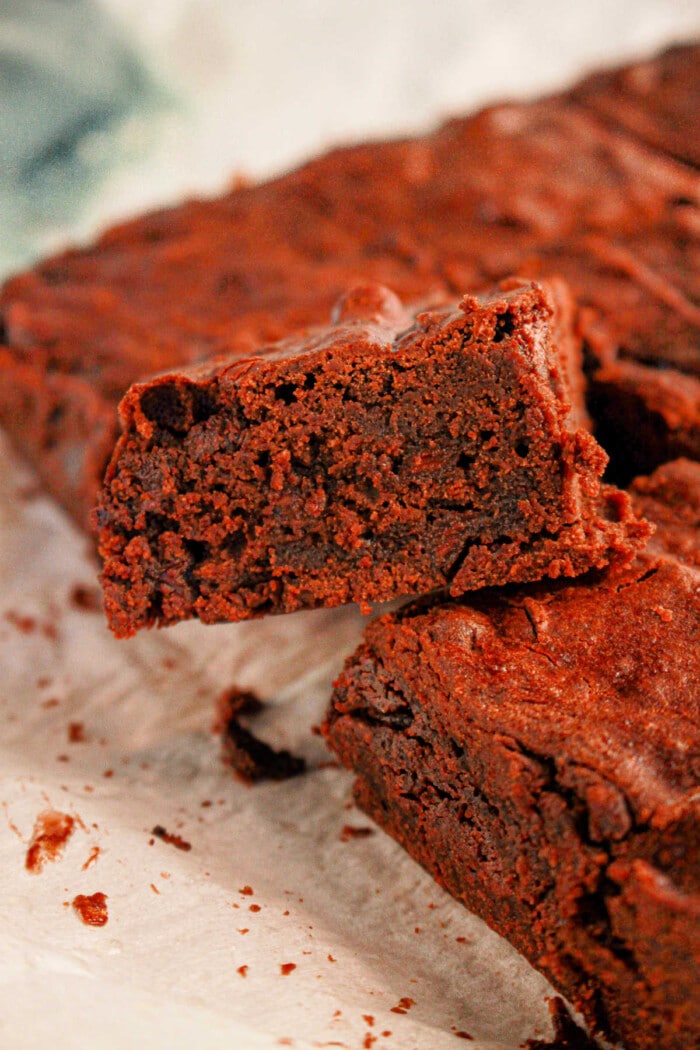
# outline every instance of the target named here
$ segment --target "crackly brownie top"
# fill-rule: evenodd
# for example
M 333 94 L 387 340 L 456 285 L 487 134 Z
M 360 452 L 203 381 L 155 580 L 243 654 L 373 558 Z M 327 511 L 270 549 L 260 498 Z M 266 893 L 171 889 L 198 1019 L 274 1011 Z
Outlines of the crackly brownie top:
M 468 748 L 472 726 L 511 740 L 514 748 L 556 762 L 560 778 L 579 784 L 590 781 L 590 820 L 598 834 L 621 838 L 634 823 L 664 827 L 684 805 L 697 811 L 700 772 L 700 464 L 681 460 L 667 465 L 632 487 L 633 502 L 658 525 L 652 547 L 624 570 L 591 575 L 573 584 L 549 584 L 470 596 L 469 601 L 431 606 L 419 602 L 368 627 L 368 649 L 381 664 L 386 659 L 401 694 L 401 674 L 420 665 L 421 687 L 430 698 L 429 717 L 450 737 Z
M 0 293 L 3 341 L 41 367 L 83 379 L 108 398 L 118 398 L 132 381 L 170 367 L 196 362 L 230 348 L 248 349 L 262 340 L 273 340 L 306 325 L 322 322 L 338 296 L 360 280 L 380 280 L 408 300 L 439 292 L 455 295 L 515 271 L 525 250 L 587 230 L 630 230 L 663 220 L 679 199 L 697 200 L 694 173 L 612 132 L 574 102 L 557 98 L 532 103 L 499 105 L 467 118 L 452 121 L 424 138 L 358 146 L 334 151 L 268 184 L 239 188 L 216 200 L 191 202 L 142 217 L 109 231 L 91 247 L 64 253 L 9 281 Z
M 634 133 L 651 145 L 700 166 L 700 126 L 697 121 L 700 108 L 700 43 L 672 46 L 656 57 L 619 69 L 593 74 L 575 89 L 576 97 L 618 125 Z

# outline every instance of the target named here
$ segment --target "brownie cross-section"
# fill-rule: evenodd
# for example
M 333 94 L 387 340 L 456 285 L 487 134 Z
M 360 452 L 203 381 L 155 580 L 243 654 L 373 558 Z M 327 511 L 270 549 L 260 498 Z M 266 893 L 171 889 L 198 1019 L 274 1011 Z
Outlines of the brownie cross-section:
M 466 297 L 457 305 L 409 314 L 393 294 L 377 285 L 357 289 L 338 304 L 333 324 L 298 338 L 134 386 L 121 405 L 123 433 L 109 468 L 98 513 L 107 615 L 117 635 L 190 617 L 215 622 L 355 601 L 366 604 L 449 587 L 455 594 L 489 584 L 570 575 L 629 556 L 648 534 L 619 492 L 600 486 L 606 455 L 572 415 L 569 390 L 577 397 L 576 350 L 567 291 L 562 283 L 545 287 L 515 280 L 482 298 Z

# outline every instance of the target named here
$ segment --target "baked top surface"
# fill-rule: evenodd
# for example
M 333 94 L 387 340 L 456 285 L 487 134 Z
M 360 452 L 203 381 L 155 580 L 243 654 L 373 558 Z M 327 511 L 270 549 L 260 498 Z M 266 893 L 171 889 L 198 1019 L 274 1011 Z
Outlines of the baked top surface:
M 676 200 L 698 201 L 697 178 L 680 165 L 608 130 L 577 105 L 558 98 L 526 104 L 507 104 L 449 123 L 425 138 L 352 147 L 330 153 L 268 184 L 239 189 L 220 199 L 189 202 L 109 230 L 94 246 L 53 258 L 6 283 L 0 295 L 5 341 L 20 355 L 28 351 L 48 369 L 84 377 L 107 398 L 120 396 L 131 381 L 162 369 L 200 360 L 229 346 L 276 338 L 299 325 L 323 321 L 337 297 L 360 280 L 381 280 L 407 299 L 437 291 L 456 293 L 512 271 L 527 249 L 560 241 L 583 229 L 628 232 L 660 222 L 674 210 Z

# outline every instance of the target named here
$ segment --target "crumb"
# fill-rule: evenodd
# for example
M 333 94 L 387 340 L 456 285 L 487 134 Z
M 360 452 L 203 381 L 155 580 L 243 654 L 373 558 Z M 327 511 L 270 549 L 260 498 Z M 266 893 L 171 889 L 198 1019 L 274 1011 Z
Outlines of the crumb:
M 368 1026 L 373 1027 L 375 1022 L 374 1015 L 362 1015 L 363 1019 L 367 1024 Z
M 21 633 L 26 634 L 32 633 L 36 630 L 37 624 L 34 617 L 19 614 L 14 611 L 8 611 L 5 615 L 5 619 Z
M 86 740 L 84 728 L 84 723 L 80 721 L 71 721 L 68 725 L 68 739 L 69 743 L 80 743 Z
M 244 935 L 248 933 L 249 932 L 249 928 L 240 928 L 242 929 L 238 929 L 239 934 Z
M 100 848 L 97 846 L 92 847 L 88 856 L 86 860 L 82 865 L 81 870 L 86 870 L 94 864 L 98 858 L 100 853 Z
M 152 828 L 151 834 L 168 844 L 172 845 L 181 850 L 186 851 L 191 850 L 191 844 L 179 835 L 172 833 L 168 833 L 162 825 L 157 825 Z
M 456 1037 L 465 1040 L 473 1041 L 473 1037 L 468 1032 L 461 1030 L 455 1030 L 453 1034 Z
M 50 709 L 59 706 L 60 702 L 57 698 L 49 698 L 41 703 L 41 707 L 45 709 Z
M 249 967 L 246 965 L 242 965 L 237 968 L 237 972 L 241 977 L 245 978 L 247 975 Z
M 251 904 L 249 907 L 249 911 L 256 913 L 260 911 L 261 910 L 261 906 L 256 904 Z
M 222 758 L 247 784 L 263 780 L 284 780 L 301 774 L 306 768 L 305 759 L 293 755 L 287 750 L 275 750 L 240 724 L 240 717 L 257 714 L 265 705 L 253 692 L 241 690 L 234 686 L 222 693 L 217 703 L 217 711 L 212 730 L 222 737 Z
M 409 997 L 401 997 L 398 1004 L 396 1006 L 391 1008 L 391 1012 L 399 1014 L 406 1014 L 411 1007 L 415 1004 L 415 1000 Z
M 103 775 L 103 777 L 108 779 L 114 776 L 114 770 L 110 768 L 104 771 L 102 775 Z
M 153 892 L 158 895 L 160 895 L 160 892 L 154 883 L 150 883 L 150 887 Z
M 290 974 L 297 968 L 296 964 L 292 963 L 285 963 L 280 965 L 280 970 L 282 975 L 285 976 Z
M 239 888 L 239 893 L 243 895 L 249 896 L 253 895 L 253 888 L 247 885 L 240 889 Z
M 106 904 L 107 897 L 103 892 L 98 892 L 88 896 L 84 895 L 77 895 L 72 902 L 72 906 L 81 919 L 84 924 L 99 927 L 104 926 L 108 920 L 108 912 Z
M 337 961 L 332 955 L 332 954 L 329 953 L 327 957 L 329 962 L 334 963 L 338 962 Z
M 358 827 L 346 824 L 342 829 L 339 837 L 341 842 L 346 842 L 352 839 L 369 837 L 375 833 L 374 829 L 370 827 Z
M 81 584 L 75 584 L 70 593 L 69 600 L 73 607 L 82 611 L 91 612 L 99 612 L 102 608 L 102 601 L 100 591 L 95 587 L 86 586 Z
M 38 873 L 42 871 L 45 863 L 57 860 L 75 829 L 75 819 L 70 815 L 54 810 L 45 810 L 36 818 L 31 841 L 28 848 L 25 861 L 25 868 L 32 873 Z

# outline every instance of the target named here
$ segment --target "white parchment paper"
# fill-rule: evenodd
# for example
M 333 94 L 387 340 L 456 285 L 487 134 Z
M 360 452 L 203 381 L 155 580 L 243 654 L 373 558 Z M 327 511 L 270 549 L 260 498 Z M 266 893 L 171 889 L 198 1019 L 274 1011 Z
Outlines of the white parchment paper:
M 0 435 L 0 1046 L 3 1050 L 143 1047 L 268 1048 L 281 1046 L 435 1050 L 462 1045 L 456 1032 L 476 1050 L 514 1050 L 530 1035 L 550 1032 L 545 998 L 552 990 L 514 951 L 442 891 L 382 832 L 343 841 L 343 826 L 371 826 L 351 805 L 351 776 L 333 766 L 310 726 L 320 721 L 334 676 L 361 636 L 362 617 L 352 608 L 218 627 L 187 624 L 116 643 L 97 611 L 75 607 L 74 586 L 95 587 L 96 567 L 87 541 L 46 497 Z M 591 3 L 325 3 L 104 0 L 150 53 L 154 67 L 186 96 L 187 103 L 164 121 L 161 144 L 138 165 L 115 172 L 76 230 L 47 231 L 45 245 L 91 233 L 107 220 L 189 192 L 216 190 L 237 167 L 265 173 L 333 140 L 420 126 L 450 111 L 511 91 L 532 92 L 572 79 L 585 65 L 650 48 L 700 27 L 697 5 L 679 2 Z M 246 788 L 223 767 L 210 727 L 216 698 L 230 685 L 254 689 L 273 704 L 256 725 L 263 737 L 306 756 L 311 771 L 295 781 Z M 61 858 L 36 875 L 24 870 L 25 855 L 36 816 L 49 807 L 73 815 L 78 823 Z M 108 895 L 109 922 L 101 929 L 84 926 L 66 901 L 98 891 Z M 151 836 L 156 823 L 192 844 L 186 853 Z M 71 722 L 81 722 L 85 740 L 70 742 Z

